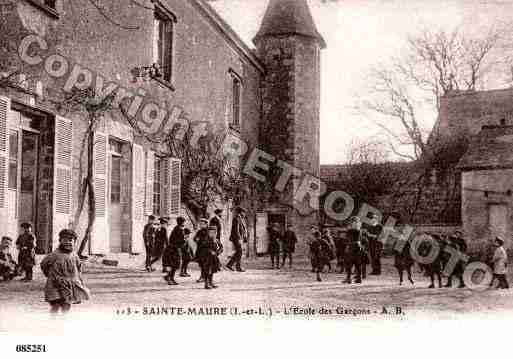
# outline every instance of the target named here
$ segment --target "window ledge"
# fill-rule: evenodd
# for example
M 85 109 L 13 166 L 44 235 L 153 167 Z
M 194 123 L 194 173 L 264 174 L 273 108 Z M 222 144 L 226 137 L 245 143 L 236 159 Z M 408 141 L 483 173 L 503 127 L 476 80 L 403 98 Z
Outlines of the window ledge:
M 175 87 L 173 86 L 171 82 L 165 80 L 159 77 L 152 77 L 152 79 L 156 81 L 163 86 L 169 89 L 174 92 L 175 91 Z
M 29 3 L 41 10 L 48 15 L 56 19 L 58 19 L 61 17 L 60 16 L 59 12 L 52 8 L 44 4 L 39 0 L 27 0 Z

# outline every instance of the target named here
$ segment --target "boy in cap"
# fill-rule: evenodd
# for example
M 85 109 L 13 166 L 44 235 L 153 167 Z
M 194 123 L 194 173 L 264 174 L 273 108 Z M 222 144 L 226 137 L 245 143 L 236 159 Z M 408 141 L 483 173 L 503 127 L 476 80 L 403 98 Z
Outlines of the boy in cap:
M 50 313 L 56 313 L 60 312 L 65 313 L 70 310 L 72 304 L 79 304 L 83 300 L 88 300 L 90 297 L 89 289 L 85 286 L 81 277 L 81 263 L 78 257 L 74 252 L 74 247 L 77 236 L 74 231 L 68 229 L 64 229 L 59 232 L 59 246 L 55 251 L 44 258 L 40 265 L 43 273 L 47 279 L 46 285 L 44 291 L 45 295 L 45 299 L 50 305 Z
M 206 236 L 201 236 L 198 241 L 197 254 L 198 261 L 205 283 L 205 289 L 218 288 L 213 282 L 213 275 L 220 270 L 220 262 L 218 257 L 220 250 L 216 237 L 217 233 L 217 228 L 214 226 L 209 226 L 208 231 Z
M 33 268 L 35 265 L 35 249 L 36 239 L 32 231 L 32 226 L 29 222 L 25 222 L 21 224 L 22 234 L 17 238 L 16 245 L 19 251 L 18 258 L 18 263 L 21 269 L 25 272 L 25 276 L 21 281 L 31 281 L 33 278 Z
M 498 289 L 509 289 L 509 284 L 506 277 L 507 271 L 507 253 L 504 248 L 504 240 L 497 236 L 494 243 L 496 247 L 492 260 L 493 266 L 493 278 L 498 280 Z M 489 286 L 493 286 L 493 279 L 492 281 Z
M 154 248 L 156 228 L 155 227 L 155 219 L 156 219 L 154 215 L 150 215 L 148 218 L 148 221 L 144 227 L 143 232 L 143 239 L 145 247 L 146 253 L 145 265 L 145 269 L 149 272 L 153 271 L 152 264 L 152 257 Z
M 17 265 L 13 258 L 11 254 L 12 239 L 9 237 L 2 237 L 0 245 L 0 277 L 5 281 L 9 281 L 13 279 L 17 274 Z

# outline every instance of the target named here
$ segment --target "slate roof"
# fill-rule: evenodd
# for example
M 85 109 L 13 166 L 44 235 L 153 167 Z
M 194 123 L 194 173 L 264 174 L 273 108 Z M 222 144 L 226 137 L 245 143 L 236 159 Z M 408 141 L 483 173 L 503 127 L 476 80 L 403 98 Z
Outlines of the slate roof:
M 314 38 L 318 40 L 322 48 L 326 48 L 326 44 L 322 36 L 317 29 L 306 0 L 270 0 L 259 31 L 255 37 L 256 40 L 261 37 L 267 36 L 286 35 L 300 35 Z
M 457 168 L 464 171 L 494 169 L 506 169 L 513 168 L 513 126 L 484 126 L 481 131 L 477 134 L 471 142 L 467 151 L 460 160 Z

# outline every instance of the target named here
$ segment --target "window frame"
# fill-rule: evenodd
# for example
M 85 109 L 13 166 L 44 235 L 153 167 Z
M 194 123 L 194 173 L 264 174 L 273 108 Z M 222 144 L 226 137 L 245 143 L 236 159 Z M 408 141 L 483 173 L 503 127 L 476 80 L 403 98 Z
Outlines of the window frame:
M 174 77 L 175 53 L 175 24 L 178 22 L 176 16 L 162 5 L 159 1 L 155 1 L 153 20 L 152 59 L 153 63 L 159 65 L 160 77 L 154 77 L 155 80 L 174 91 L 173 82 Z M 170 28 L 165 29 L 164 33 L 168 35 L 162 40 L 159 26 L 159 34 L 156 33 L 157 29 L 156 22 L 157 20 L 166 23 L 164 24 Z

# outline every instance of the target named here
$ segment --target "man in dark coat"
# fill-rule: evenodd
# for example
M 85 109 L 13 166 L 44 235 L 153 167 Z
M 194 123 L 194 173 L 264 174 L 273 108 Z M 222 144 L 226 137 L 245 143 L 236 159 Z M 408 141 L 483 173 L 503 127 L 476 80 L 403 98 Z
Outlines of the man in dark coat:
M 153 271 L 152 264 L 153 250 L 154 252 L 155 234 L 156 231 L 155 226 L 155 216 L 151 215 L 148 217 L 148 221 L 143 230 L 143 239 L 145 247 L 146 252 L 145 267 L 148 272 Z
M 296 243 L 298 242 L 297 236 L 293 230 L 293 225 L 288 223 L 287 229 L 284 234 L 282 238 L 282 251 L 283 255 L 282 264 L 282 268 L 285 264 L 286 258 L 289 257 L 289 268 L 292 268 L 292 257 L 295 250 Z
M 372 270 L 371 275 L 381 275 L 381 260 L 383 248 L 383 245 L 379 239 L 379 237 L 383 229 L 382 225 L 379 222 L 379 217 L 377 214 L 373 214 L 371 218 L 371 223 L 365 227 L 365 232 L 369 246 L 369 251 Z
M 164 269 L 168 270 L 168 274 L 164 278 L 169 285 L 177 285 L 177 282 L 175 280 L 175 275 L 176 271 L 180 268 L 181 261 L 180 250 L 184 246 L 185 242 L 185 227 L 184 229 L 185 219 L 182 217 L 177 217 L 177 225 L 173 229 L 170 235 L 169 240 L 164 250 L 162 260 Z
M 22 231 L 23 233 L 17 238 L 16 245 L 19 251 L 18 258 L 18 263 L 21 269 L 25 272 L 25 276 L 21 281 L 31 281 L 33 278 L 33 268 L 35 265 L 35 249 L 36 239 L 32 232 L 32 225 L 26 222 L 21 224 Z
M 213 275 L 220 270 L 220 264 L 218 256 L 221 250 L 216 239 L 217 233 L 217 228 L 214 226 L 210 226 L 207 233 L 203 232 L 198 239 L 198 245 L 196 254 L 205 284 L 205 289 L 218 288 L 213 282 Z
M 449 239 L 449 246 L 455 249 L 461 253 L 466 254 L 467 250 L 467 246 L 466 242 L 462 236 L 461 231 L 456 231 Z M 464 266 L 461 260 L 456 265 L 452 273 L 449 275 L 447 283 L 444 287 L 452 287 L 452 280 L 453 276 L 459 279 L 459 284 L 458 288 L 464 288 L 465 284 L 463 280 Z
M 248 238 L 247 228 L 245 220 L 244 215 L 245 210 L 241 207 L 237 207 L 235 211 L 235 216 L 232 222 L 232 226 L 229 240 L 233 243 L 234 252 L 226 266 L 228 269 L 233 271 L 233 265 L 235 265 L 235 269 L 240 272 L 246 271 L 241 268 L 242 248 L 242 243 L 247 243 L 247 236 Z

